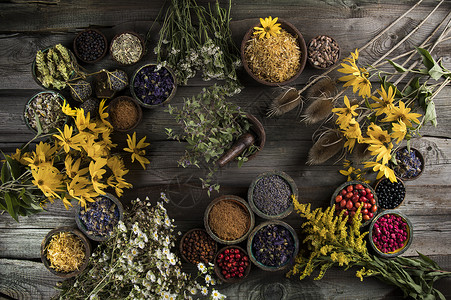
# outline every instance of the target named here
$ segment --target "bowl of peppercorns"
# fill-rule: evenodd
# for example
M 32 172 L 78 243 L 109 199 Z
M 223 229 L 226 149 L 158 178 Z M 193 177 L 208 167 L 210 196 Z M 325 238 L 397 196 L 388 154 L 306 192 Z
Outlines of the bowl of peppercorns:
M 118 225 L 119 221 L 123 219 L 123 215 L 124 211 L 122 203 L 114 196 L 112 194 L 106 193 L 106 194 L 96 197 L 94 202 L 87 202 L 85 207 L 79 205 L 76 209 L 75 220 L 78 227 L 89 239 L 96 241 L 105 241 L 109 239 L 116 226 Z
M 395 163 L 392 163 L 392 167 L 396 175 L 403 180 L 406 181 L 417 179 L 422 173 L 424 169 L 425 163 L 424 158 L 420 151 L 414 148 L 410 147 L 405 147 L 398 149 L 395 153 Z
M 99 31 L 95 29 L 87 29 L 79 33 L 78 33 L 73 42 L 73 46 L 74 52 L 77 58 L 86 63 L 94 63 L 99 61 L 106 55 L 108 48 L 108 43 L 106 38 L 104 34 Z
M 217 254 L 215 258 L 214 268 L 217 276 L 223 281 L 227 283 L 233 283 L 247 277 L 250 272 L 251 266 L 250 260 L 248 255 L 244 249 L 238 246 L 228 246 L 221 249 Z
M 217 251 L 217 244 L 208 234 L 204 229 L 196 228 L 190 230 L 183 235 L 180 242 L 180 252 L 183 259 L 188 262 L 197 265 L 198 263 L 202 263 L 206 264 L 212 262 Z
M 359 207 L 362 206 L 361 210 L 362 218 L 362 226 L 367 226 L 378 212 L 378 198 L 373 188 L 365 182 L 357 181 L 349 181 L 340 185 L 333 193 L 331 199 L 331 206 L 335 206 L 335 214 L 339 216 L 343 210 L 343 217 L 348 216 L 348 222 L 351 223 L 354 215 Z
M 387 178 L 382 178 L 377 182 L 375 186 L 375 190 L 378 200 L 379 207 L 383 209 L 395 209 L 399 207 L 405 199 L 406 191 L 405 186 L 402 180 L 398 177 L 396 177 L 396 182 L 392 182 Z
M 413 235 L 413 228 L 409 219 L 401 213 L 395 210 L 385 210 L 375 217 L 370 226 L 368 235 L 371 246 L 378 256 L 389 258 L 395 257 L 405 252 L 411 244 Z

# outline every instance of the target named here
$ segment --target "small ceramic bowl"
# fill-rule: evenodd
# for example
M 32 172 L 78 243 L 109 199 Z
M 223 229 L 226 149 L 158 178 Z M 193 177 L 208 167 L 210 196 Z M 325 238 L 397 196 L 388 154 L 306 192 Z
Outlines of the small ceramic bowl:
M 296 257 L 299 251 L 299 240 L 297 235 L 293 228 L 288 224 L 280 220 L 271 220 L 260 224 L 254 228 L 254 229 L 250 234 L 247 241 L 247 251 L 252 262 L 258 267 L 263 270 L 268 271 L 278 271 L 283 270 L 287 268 L 293 264 Z M 269 225 L 275 225 L 280 226 L 288 230 L 291 235 L 294 246 L 294 250 L 288 258 L 285 263 L 278 266 L 269 266 L 264 264 L 258 260 L 255 254 L 254 239 L 257 233 L 262 229 Z M 268 246 L 268 243 L 264 244 Z
M 30 117 L 34 118 L 34 115 L 29 117 L 27 112 L 30 108 L 30 107 L 37 98 L 38 96 L 48 94 L 55 95 L 59 101 L 61 105 L 64 103 L 65 99 L 60 93 L 51 90 L 48 90 L 37 93 L 30 98 L 25 106 L 23 116 L 25 122 L 27 126 L 33 133 L 37 134 L 37 129 L 31 125 L 35 123 L 35 120 L 30 120 Z M 41 105 L 40 104 L 41 108 L 37 108 L 42 114 L 48 118 L 50 115 L 54 113 L 55 118 L 61 118 L 61 120 L 56 123 L 52 123 L 44 127 L 50 127 L 47 129 L 43 128 L 45 134 L 51 131 L 56 131 L 56 127 L 61 129 L 68 120 L 68 117 L 59 109 L 55 109 L 51 114 L 47 109 L 48 105 Z M 55 107 L 58 106 L 58 103 L 55 103 Z
M 223 244 L 230 245 L 239 243 L 246 239 L 249 234 L 254 226 L 255 222 L 254 215 L 252 211 L 247 202 L 243 199 L 237 196 L 231 195 L 223 195 L 213 200 L 207 207 L 204 214 L 204 225 L 208 234 L 217 242 Z M 247 224 L 247 229 L 245 233 L 241 236 L 233 240 L 227 240 L 222 238 L 218 236 L 210 226 L 210 213 L 213 207 L 221 201 L 228 201 L 242 208 L 246 213 L 249 216 Z M 228 219 L 228 220 L 224 219 L 223 222 L 229 221 L 234 222 L 235 220 Z
M 235 283 L 245 278 L 249 275 L 251 268 L 251 262 L 248 253 L 242 248 L 238 246 L 234 245 L 235 246 L 227 246 L 221 249 L 216 255 L 214 261 L 214 267 L 215 273 L 219 279 L 224 282 L 229 283 Z M 238 249 L 240 255 L 239 259 L 234 258 L 234 262 L 229 263 L 232 265 L 228 268 L 232 268 L 232 270 L 235 268 L 239 269 L 241 267 L 245 270 L 240 277 L 233 277 L 227 278 L 223 273 L 223 271 L 227 272 L 226 268 L 228 267 L 226 263 L 221 259 L 221 256 L 224 256 L 226 250 L 235 250 Z M 247 265 L 240 266 L 240 263 L 247 264 Z M 236 262 L 238 266 L 232 266 Z M 237 254 L 233 254 L 234 256 Z M 220 265 L 222 262 L 222 266 Z
M 87 267 L 91 253 L 91 245 L 89 241 L 84 234 L 77 229 L 68 226 L 56 228 L 52 230 L 46 235 L 41 244 L 41 259 L 47 269 L 52 273 L 60 277 L 65 278 L 69 278 L 74 277 L 81 273 Z M 84 252 L 85 256 L 83 264 L 79 268 L 79 269 L 72 272 L 57 272 L 54 268 L 50 267 L 51 263 L 47 258 L 47 248 L 53 236 L 62 232 L 67 232 L 72 234 L 76 236 L 83 243 L 84 247 Z
M 99 61 L 103 58 L 104 58 L 108 50 L 108 43 L 106 38 L 104 34 L 98 30 L 94 29 L 86 29 L 77 34 L 78 35 L 74 38 L 73 45 L 74 52 L 77 58 L 81 61 L 85 63 L 91 63 L 89 64 L 95 63 Z M 97 36 L 103 45 L 103 52 L 95 56 L 93 60 L 88 60 L 84 59 L 80 52 L 81 52 L 79 48 L 79 41 L 84 35 L 88 34 L 90 33 Z M 90 44 L 93 41 L 89 41 Z
M 404 215 L 396 210 L 385 210 L 375 217 L 371 223 L 369 230 L 369 236 L 368 234 L 370 244 L 372 248 L 376 253 L 378 255 L 382 257 L 391 258 L 395 257 L 402 254 L 407 250 L 411 243 L 413 238 L 413 228 L 412 224 L 408 218 Z M 406 232 L 407 234 L 406 239 L 403 243 L 402 247 L 397 249 L 388 251 L 389 252 L 384 252 L 376 246 L 376 230 L 380 230 L 375 225 L 381 217 L 385 216 L 387 215 L 393 215 L 401 218 L 402 222 L 406 223 Z
M 84 222 L 81 220 L 80 215 L 81 211 L 81 207 L 78 205 L 75 212 L 75 220 L 78 227 L 89 239 L 100 242 L 105 241 L 109 239 L 111 235 L 111 231 L 109 235 L 97 235 L 93 233 L 89 233 L 87 228 Z M 114 196 L 112 194 L 106 193 L 105 195 L 97 196 L 99 197 L 103 197 L 107 198 L 114 203 L 117 207 L 119 215 L 118 221 L 123 220 L 124 209 L 122 204 L 120 200 L 119 200 Z
M 351 185 L 354 186 L 360 184 L 366 189 L 370 189 L 372 196 L 373 194 L 374 203 L 371 203 L 371 200 L 367 198 L 367 203 L 371 204 L 371 207 L 367 209 L 369 213 L 372 206 L 376 204 L 377 210 L 372 212 L 373 216 L 366 220 L 364 216 L 364 208 L 361 209 L 362 215 L 362 222 L 361 226 L 363 227 L 369 225 L 372 219 L 376 216 L 380 209 L 379 206 L 377 195 L 374 190 L 371 186 L 364 182 L 358 181 L 349 181 L 340 185 L 334 192 L 331 197 L 331 206 L 340 207 L 344 207 L 340 205 L 340 203 L 343 200 L 346 200 L 345 207 L 344 205 L 345 212 L 350 210 L 346 207 L 348 200 L 353 203 L 352 211 L 358 209 L 354 204 L 355 204 L 352 198 L 346 198 L 346 196 L 341 194 L 342 190 L 346 188 Z M 337 196 L 342 195 L 342 200 L 337 202 Z M 337 216 L 341 209 L 336 211 Z M 361 199 L 360 201 L 355 201 L 361 203 L 362 203 Z M 366 194 L 364 195 L 358 195 L 361 196 L 367 196 Z M 348 222 L 350 219 L 348 217 Z
M 246 71 L 253 79 L 262 84 L 269 86 L 281 86 L 286 85 L 294 81 L 302 72 L 305 67 L 307 60 L 307 49 L 305 41 L 301 33 L 295 26 L 288 22 L 279 18 L 277 22 L 281 24 L 281 28 L 283 29 L 295 37 L 297 37 L 298 42 L 301 53 L 300 64 L 299 68 L 295 75 L 288 79 L 282 82 L 271 82 L 263 80 L 253 74 L 245 57 L 246 44 L 252 37 L 254 31 L 254 27 L 259 27 L 261 26 L 260 22 L 255 24 L 248 30 L 243 39 L 241 45 L 241 60 Z
M 200 262 L 204 263 L 213 262 L 213 261 L 218 249 L 217 242 L 212 239 L 210 235 L 209 236 L 205 229 L 199 228 L 194 228 L 185 233 L 182 237 L 179 246 L 179 250 L 182 258 L 187 262 L 196 265 Z M 203 255 L 200 253 L 206 250 L 203 249 L 198 249 L 198 251 L 196 251 L 197 256 L 199 256 L 199 260 L 197 261 L 188 258 L 185 254 L 185 247 L 184 247 L 187 236 L 191 236 L 191 234 L 197 232 L 202 235 L 205 235 L 205 240 L 206 240 L 213 245 L 214 245 L 213 248 L 212 252 L 214 253 L 207 253 Z M 202 259 L 201 256 L 208 256 L 206 258 Z M 210 257 L 212 258 L 210 259 L 207 258 Z
M 154 93 L 154 91 L 149 90 L 148 86 L 144 87 L 144 84 L 139 84 L 139 80 L 141 72 L 147 71 L 152 74 L 156 73 L 155 72 L 156 64 L 145 64 L 137 69 L 134 73 L 130 81 L 130 92 L 133 98 L 138 101 L 140 105 L 146 108 L 154 108 L 168 103 L 175 95 L 177 88 L 176 78 L 172 70 L 168 67 L 161 67 L 161 72 L 164 72 L 164 70 L 167 70 L 167 76 L 172 76 L 172 82 L 165 92 L 168 94 L 164 100 L 158 103 L 153 104 L 145 102 L 146 100 L 142 98 L 138 90 L 145 91 L 147 96 L 149 92 Z M 156 102 L 153 98 L 152 101 Z M 159 90 L 155 88 L 155 91 Z M 135 88 L 135 84 L 137 85 Z M 155 87 L 155 85 L 151 86 Z
M 418 159 L 420 163 L 420 169 L 414 172 L 414 176 L 413 177 L 411 171 L 407 171 L 405 167 L 401 166 L 404 165 L 401 160 L 401 163 L 397 158 L 400 153 L 406 151 L 407 153 L 407 147 L 402 147 L 395 152 L 395 157 L 397 161 L 398 165 L 391 164 L 391 166 L 398 177 L 405 181 L 408 181 L 417 179 L 422 173 L 424 169 L 425 165 L 425 161 L 423 156 L 420 151 L 412 147 L 410 147 L 410 152 L 408 153 L 415 153 L 415 155 Z M 410 161 L 408 157 L 404 158 L 408 161 Z
M 329 68 L 335 64 L 339 59 L 340 53 L 340 49 L 338 44 L 332 37 L 325 35 L 320 35 L 315 37 L 310 40 L 307 46 L 308 54 L 308 61 L 311 66 L 317 69 L 324 70 Z
M 376 184 L 374 189 L 376 193 L 378 199 L 379 207 L 382 209 L 395 209 L 399 207 L 403 202 L 406 195 L 406 191 L 405 186 L 402 180 L 396 176 L 397 182 L 393 183 L 392 184 L 388 178 L 382 177 Z M 382 191 L 382 185 L 386 185 L 391 186 L 389 190 Z M 391 188 L 396 188 L 400 192 L 399 195 L 394 193 Z
M 262 211 L 255 202 L 254 195 L 254 191 L 256 186 L 259 181 L 266 177 L 277 176 L 283 179 L 289 186 L 291 191 L 291 195 L 294 195 L 294 197 L 298 198 L 298 189 L 293 179 L 287 174 L 284 172 L 275 170 L 273 171 L 265 172 L 258 175 L 252 182 L 248 190 L 248 201 L 250 206 L 254 213 L 263 218 L 268 219 L 281 219 L 287 217 L 293 210 L 293 204 L 291 196 L 289 200 L 291 204 L 283 211 L 277 214 L 273 215 L 268 214 Z
M 134 99 L 130 97 L 126 96 L 120 96 L 112 99 L 108 106 L 107 110 L 108 114 L 108 120 L 113 127 L 115 131 L 123 132 L 127 132 L 132 130 L 136 128 L 142 119 L 142 111 L 141 107 L 138 102 Z M 136 117 L 129 124 L 121 125 L 121 119 L 128 118 L 133 111 Z M 130 105 L 126 107 L 119 107 L 123 103 L 129 103 Z
M 110 54 L 113 60 L 117 63 L 124 66 L 133 65 L 137 63 L 137 62 L 141 60 L 145 53 L 145 43 L 143 39 L 138 33 L 130 31 L 124 31 L 114 36 L 112 40 L 111 41 L 109 49 L 110 49 Z M 142 51 L 138 58 L 136 60 L 129 63 L 125 63 L 120 61 L 118 56 L 116 55 L 115 57 L 113 49 L 114 49 L 115 45 L 115 44 L 121 36 L 127 34 L 129 34 L 139 39 L 141 46 Z

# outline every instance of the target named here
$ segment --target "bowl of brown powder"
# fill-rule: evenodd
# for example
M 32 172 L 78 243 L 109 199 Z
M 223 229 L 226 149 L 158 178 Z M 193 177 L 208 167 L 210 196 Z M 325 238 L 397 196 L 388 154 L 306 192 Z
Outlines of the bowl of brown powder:
M 244 67 L 247 73 L 258 82 L 270 86 L 278 86 L 285 85 L 293 81 L 302 73 L 307 61 L 307 49 L 305 41 L 299 30 L 289 22 L 279 19 L 278 20 L 281 29 L 280 32 L 269 37 L 264 37 L 260 38 L 258 34 L 253 34 L 257 31 L 253 28 L 261 26 L 260 22 L 250 28 L 243 38 L 241 46 L 241 59 Z
M 138 125 L 142 118 L 142 110 L 140 106 L 136 100 L 130 97 L 126 96 L 121 96 L 113 99 L 110 103 L 107 109 L 108 115 L 109 113 L 108 119 L 111 124 L 116 131 L 124 132 L 132 130 Z
M 246 239 L 255 224 L 254 215 L 246 201 L 238 196 L 230 195 L 223 195 L 213 200 L 207 207 L 204 214 L 204 224 L 208 234 L 217 242 L 228 245 L 232 244 L 236 244 Z

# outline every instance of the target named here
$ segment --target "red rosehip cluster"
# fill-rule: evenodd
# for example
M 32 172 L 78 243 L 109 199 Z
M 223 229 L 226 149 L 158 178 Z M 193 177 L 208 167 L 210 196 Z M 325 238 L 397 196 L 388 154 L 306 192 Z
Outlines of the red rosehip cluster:
M 244 277 L 245 272 L 249 265 L 249 257 L 241 250 L 237 248 L 229 248 L 221 252 L 223 253 L 218 254 L 216 263 L 219 268 L 221 273 L 226 280 L 233 278 L 240 278 Z
M 365 188 L 362 184 L 357 184 L 353 185 L 349 185 L 340 191 L 340 192 L 335 198 L 335 210 L 337 215 L 344 209 L 344 216 L 350 215 L 349 222 L 354 215 L 357 209 L 362 206 L 361 212 L 362 216 L 364 222 L 372 219 L 374 215 L 377 211 L 376 201 L 372 192 L 369 188 Z

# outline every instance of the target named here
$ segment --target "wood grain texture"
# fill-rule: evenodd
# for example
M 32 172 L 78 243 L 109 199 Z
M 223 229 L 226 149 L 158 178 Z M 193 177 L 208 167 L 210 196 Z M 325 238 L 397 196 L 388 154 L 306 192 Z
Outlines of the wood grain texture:
M 60 42 L 70 48 L 76 33 L 91 26 L 101 29 L 110 41 L 115 34 L 124 30 L 134 30 L 144 37 L 165 1 L 73 1 L 45 0 L 41 1 L 11 0 L 0 3 L 0 113 L 0 149 L 8 153 L 33 137 L 22 117 L 25 103 L 35 93 L 43 89 L 31 77 L 31 64 L 37 50 Z M 337 172 L 342 166 L 333 159 L 320 166 L 306 166 L 307 154 L 313 143 L 312 136 L 319 126 L 306 126 L 300 122 L 299 111 L 295 110 L 281 117 L 270 119 L 265 118 L 267 108 L 272 99 L 280 93 L 280 88 L 261 87 L 242 70 L 238 74 L 244 88 L 242 92 L 231 100 L 260 119 L 266 130 L 267 143 L 257 157 L 240 168 L 233 163 L 222 169 L 216 176 L 222 187 L 220 194 L 233 194 L 246 198 L 248 186 L 258 174 L 273 169 L 286 171 L 298 185 L 301 202 L 311 202 L 314 207 L 327 206 L 334 189 L 346 179 Z M 300 30 L 306 41 L 320 34 L 328 34 L 334 37 L 341 46 L 342 56 L 362 46 L 413 5 L 417 1 L 401 0 L 395 2 L 388 0 L 301 0 L 232 0 L 232 29 L 234 42 L 239 45 L 244 34 L 259 18 L 271 15 L 288 20 Z M 451 102 L 449 98 L 451 86 L 447 86 L 435 99 L 439 127 L 425 126 L 421 131 L 423 138 L 413 140 L 412 145 L 422 152 L 426 161 L 425 171 L 418 180 L 406 182 L 407 196 L 399 210 L 409 217 L 414 226 L 414 239 L 405 256 L 415 256 L 417 251 L 432 256 L 444 269 L 451 270 L 451 207 L 447 195 L 451 194 Z M 177 166 L 177 159 L 184 153 L 184 144 L 167 140 L 165 133 L 167 127 L 176 128 L 177 124 L 163 108 L 144 110 L 143 119 L 136 131 L 139 136 L 147 135 L 151 145 L 147 156 L 152 163 L 146 171 L 126 160 L 131 171 L 126 177 L 135 187 L 127 191 L 120 200 L 127 205 L 132 198 L 149 196 L 155 202 L 161 192 L 166 192 L 171 201 L 167 206 L 169 214 L 182 232 L 202 225 L 203 212 L 211 200 L 201 188 L 198 178 L 205 175 L 203 170 L 195 168 L 184 169 Z M 46 270 L 39 260 L 40 242 L 51 229 L 63 225 L 75 226 L 73 209 L 66 211 L 61 203 L 55 203 L 41 214 L 24 218 L 17 223 L 7 214 L 0 215 L 0 299 L 49 299 L 55 292 L 54 287 L 59 279 Z M 315 281 L 310 278 L 300 282 L 296 278 L 286 279 L 283 273 L 269 274 L 254 267 L 249 278 L 237 284 L 220 286 L 220 290 L 232 299 L 402 299 L 402 292 L 373 278 L 367 278 L 362 284 L 355 276 L 355 270 L 331 269 L 323 280 Z M 436 0 L 425 0 L 423 4 L 361 54 L 363 60 L 370 63 L 385 53 L 417 26 L 436 4 Z M 434 16 L 406 42 L 409 47 L 421 44 L 451 9 L 451 2 L 445 1 Z M 179 87 L 171 105 L 181 105 L 184 98 L 197 94 L 204 87 L 213 84 L 196 77 L 187 86 Z M 83 66 L 93 72 L 103 68 L 111 69 L 122 68 L 130 75 L 138 66 L 123 68 L 116 65 L 109 56 L 97 64 Z M 445 66 L 451 69 L 451 40 L 439 45 L 433 52 L 434 57 L 442 57 Z M 292 85 L 300 89 L 321 71 L 307 68 Z M 158 23 L 150 36 L 148 51 L 141 63 L 154 61 L 153 48 L 157 42 Z M 451 298 L 451 279 L 435 283 L 447 298 Z M 299 231 L 302 220 L 293 213 L 285 220 Z M 126 133 L 118 133 L 113 137 L 120 147 L 125 146 Z M 198 0 L 203 4 L 215 2 L 212 0 Z M 219 1 L 222 6 L 226 7 L 227 1 Z M 407 48 L 401 47 L 394 55 Z M 263 220 L 256 218 L 257 224 Z M 187 270 L 194 269 L 185 265 Z

